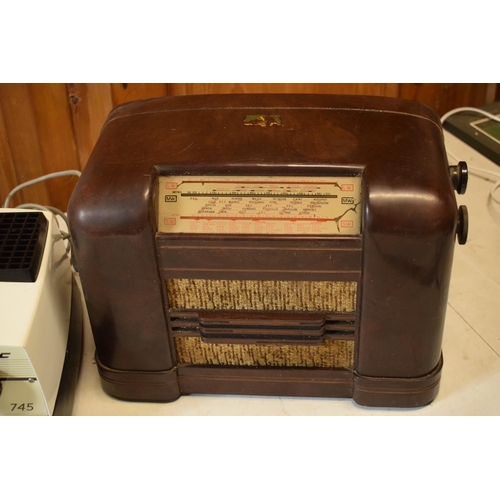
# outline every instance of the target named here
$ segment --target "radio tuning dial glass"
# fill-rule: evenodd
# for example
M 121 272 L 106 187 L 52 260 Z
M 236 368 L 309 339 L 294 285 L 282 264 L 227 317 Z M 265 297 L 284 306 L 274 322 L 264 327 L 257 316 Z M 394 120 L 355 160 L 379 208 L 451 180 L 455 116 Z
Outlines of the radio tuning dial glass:
M 361 231 L 361 177 L 289 177 L 267 176 L 248 177 L 208 176 L 160 176 L 158 180 L 158 232 L 163 233 L 247 234 L 290 235 L 359 235 Z

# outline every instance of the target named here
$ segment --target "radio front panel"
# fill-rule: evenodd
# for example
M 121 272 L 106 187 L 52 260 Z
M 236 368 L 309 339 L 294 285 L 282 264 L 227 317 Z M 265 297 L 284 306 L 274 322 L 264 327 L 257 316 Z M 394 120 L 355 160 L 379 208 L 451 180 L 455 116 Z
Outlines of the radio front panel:
M 167 315 L 179 365 L 298 367 L 341 369 L 352 369 L 354 362 L 354 319 L 357 284 L 352 274 L 346 282 L 330 275 L 324 280 L 311 273 L 313 258 L 323 260 L 316 250 L 299 245 L 308 242 L 307 236 L 330 238 L 341 235 L 359 240 L 361 231 L 361 177 L 287 177 L 271 176 L 241 177 L 219 176 L 158 176 L 158 244 L 161 249 L 160 260 L 165 263 Z M 173 235 L 186 240 L 180 248 L 184 262 L 176 276 L 181 276 L 190 271 L 195 278 L 171 277 L 176 258 L 167 250 Z M 232 247 L 224 258 L 224 239 L 244 238 L 252 234 L 256 245 L 249 249 L 250 242 L 242 239 L 240 248 Z M 344 271 L 334 257 L 342 254 L 330 248 L 324 271 Z M 219 237 L 218 245 L 208 250 L 202 235 Z M 272 238 L 288 237 L 284 248 L 273 247 Z M 224 273 L 239 271 L 240 279 L 223 279 Z M 301 279 L 296 274 L 301 268 L 308 271 L 307 279 Z M 223 317 L 207 318 L 207 312 L 222 313 Z M 359 266 L 354 265 L 351 271 L 359 272 Z

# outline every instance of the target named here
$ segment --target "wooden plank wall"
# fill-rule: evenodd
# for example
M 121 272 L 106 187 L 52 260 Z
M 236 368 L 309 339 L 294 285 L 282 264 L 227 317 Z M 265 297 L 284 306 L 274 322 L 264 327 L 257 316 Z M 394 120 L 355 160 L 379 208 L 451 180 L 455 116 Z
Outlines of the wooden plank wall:
M 10 190 L 20 183 L 51 172 L 70 169 L 83 170 L 108 113 L 114 106 L 128 101 L 172 95 L 219 93 L 268 93 L 277 92 L 358 94 L 379 95 L 419 100 L 436 109 L 440 115 L 458 106 L 483 106 L 486 100 L 488 84 L 365 84 L 205 84 L 201 83 L 191 84 L 176 83 L 172 84 L 58 84 L 0 84 L 0 200 L 2 204 Z M 53 206 L 65 210 L 77 178 L 63 177 L 27 188 L 14 196 L 11 206 L 29 202 Z

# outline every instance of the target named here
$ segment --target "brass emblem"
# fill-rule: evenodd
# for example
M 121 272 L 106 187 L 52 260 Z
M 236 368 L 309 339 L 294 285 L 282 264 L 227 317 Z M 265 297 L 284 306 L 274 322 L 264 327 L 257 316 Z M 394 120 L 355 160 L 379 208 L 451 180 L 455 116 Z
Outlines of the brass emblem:
M 244 121 L 244 126 L 257 126 L 264 127 L 271 126 L 269 127 L 276 126 L 282 126 L 282 121 L 280 115 L 262 115 L 258 114 L 256 115 L 247 115 Z

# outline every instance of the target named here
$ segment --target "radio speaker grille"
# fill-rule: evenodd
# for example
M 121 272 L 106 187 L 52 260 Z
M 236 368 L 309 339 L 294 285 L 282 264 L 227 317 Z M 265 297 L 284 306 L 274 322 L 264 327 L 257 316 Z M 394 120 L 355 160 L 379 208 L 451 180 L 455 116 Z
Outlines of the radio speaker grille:
M 313 281 L 282 281 L 260 280 L 217 280 L 195 279 L 167 279 L 167 290 L 170 309 L 232 310 L 287 311 L 313 311 L 354 312 L 356 307 L 357 282 Z
M 329 368 L 339 368 L 352 369 L 354 361 L 354 340 L 326 340 L 320 345 L 296 345 L 234 344 L 219 344 L 205 343 L 200 337 L 176 337 L 175 343 L 179 363 L 194 365 L 251 366 L 284 367 Z

